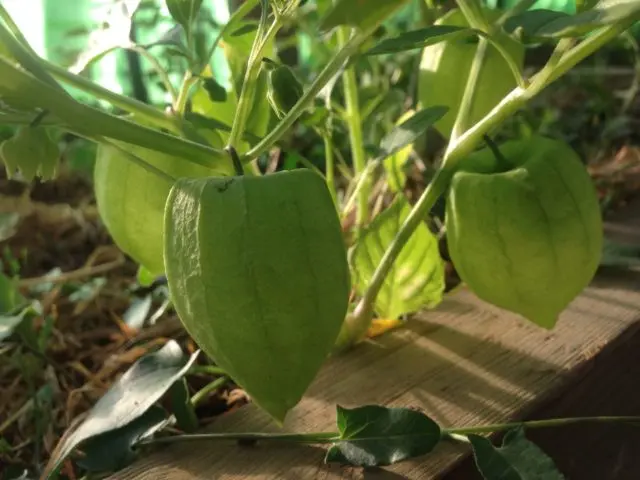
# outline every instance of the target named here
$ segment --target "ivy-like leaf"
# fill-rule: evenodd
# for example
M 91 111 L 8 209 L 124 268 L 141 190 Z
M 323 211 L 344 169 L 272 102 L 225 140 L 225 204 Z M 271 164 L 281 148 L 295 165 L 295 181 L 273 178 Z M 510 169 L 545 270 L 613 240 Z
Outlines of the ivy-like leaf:
M 170 14 L 171 14 L 172 18 L 184 28 L 186 32 L 190 31 L 202 5 L 202 0 L 166 0 L 166 4 Z
M 8 277 L 0 273 L 0 343 L 11 335 L 27 317 L 37 315 L 41 313 L 41 308 L 39 302 L 35 301 L 31 302 L 21 295 L 18 289 L 16 280 Z
M 432 451 L 441 439 L 441 430 L 437 423 L 425 415 L 417 411 L 405 408 L 391 408 L 375 405 L 370 405 L 351 409 L 337 406 L 337 421 L 340 439 L 330 447 L 325 458 L 326 462 L 346 463 L 351 465 L 369 467 L 390 465 L 406 459 L 423 455 Z
M 172 340 L 159 350 L 143 357 L 131 366 L 93 407 L 83 422 L 57 446 L 45 470 L 45 475 L 55 471 L 64 460 L 77 446 L 90 439 L 125 427 L 143 415 L 188 370 L 197 357 L 197 352 L 188 359 L 183 353 L 180 346 Z
M 408 3 L 408 0 L 338 0 L 327 12 L 323 18 L 320 27 L 322 31 L 328 31 L 335 27 L 342 25 L 347 25 L 365 30 L 380 23 L 390 16 L 396 11 Z
M 416 230 L 405 245 L 385 280 L 384 284 L 376 300 L 375 307 L 378 316 L 389 319 L 397 319 L 402 315 L 424 308 L 434 307 L 441 302 L 445 285 L 444 278 L 444 265 L 439 253 L 437 239 L 423 222 Z M 363 295 L 371 279 L 385 252 L 409 214 L 411 208 L 404 196 L 400 194 L 386 210 L 376 217 L 366 229 L 351 252 L 351 265 L 354 272 L 354 283 L 358 292 Z
M 369 56 L 394 53 L 418 49 L 444 41 L 449 41 L 475 35 L 474 29 L 448 25 L 433 25 L 422 29 L 406 32 L 396 37 L 383 40 L 364 54 Z
M 552 459 L 545 454 L 540 448 L 527 439 L 522 428 L 519 428 L 508 432 L 505 436 L 501 447 L 494 447 L 488 438 L 477 435 L 467 435 L 471 444 L 476 465 L 485 480 L 564 480 L 564 476 L 558 471 Z

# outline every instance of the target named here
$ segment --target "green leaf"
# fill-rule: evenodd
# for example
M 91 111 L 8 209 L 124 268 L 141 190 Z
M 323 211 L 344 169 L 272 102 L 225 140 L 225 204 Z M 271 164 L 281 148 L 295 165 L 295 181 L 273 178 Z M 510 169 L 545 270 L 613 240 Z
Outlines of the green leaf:
M 188 386 L 185 378 L 183 378 L 174 384 L 169 391 L 171 406 L 171 410 L 175 417 L 178 425 L 181 429 L 187 432 L 192 432 L 196 430 L 198 426 L 198 420 L 193 406 L 190 400 Z
M 433 106 L 419 111 L 397 126 L 382 139 L 377 157 L 380 159 L 386 158 L 396 153 L 414 142 L 429 127 L 443 117 L 448 110 L 448 107 L 442 106 Z
M 203 86 L 212 102 L 225 102 L 227 98 L 227 93 L 226 89 L 219 84 L 215 79 L 211 77 L 207 77 L 203 82 Z
M 154 275 L 147 269 L 144 266 L 140 265 L 137 272 L 137 281 L 139 285 L 143 287 L 147 287 L 151 286 L 154 282 L 157 277 Z
M 24 320 L 41 314 L 41 307 L 39 302 L 35 301 L 30 301 L 21 295 L 18 289 L 17 281 L 0 273 L 0 343 L 11 335 L 20 325 Z
M 602 0 L 593 8 L 574 15 L 569 15 L 561 12 L 548 10 L 530 10 L 509 18 L 505 24 L 505 30 L 511 31 L 521 28 L 524 35 L 531 37 L 550 38 L 573 37 L 582 36 L 599 27 L 629 20 L 633 17 L 640 19 L 640 2 L 633 0 Z
M 166 0 L 167 7 L 173 19 L 183 27 L 187 33 L 190 31 L 202 5 L 202 0 Z
M 197 352 L 189 358 L 185 356 L 177 343 L 171 340 L 159 350 L 141 358 L 128 369 L 97 402 L 80 425 L 58 445 L 45 470 L 45 475 L 57 470 L 66 457 L 79 445 L 92 438 L 125 427 L 143 415 L 188 370 L 197 357 Z
M 494 447 L 488 438 L 477 435 L 467 435 L 471 444 L 476 465 L 485 480 L 563 480 L 564 476 L 558 471 L 552 459 L 545 454 L 541 449 L 527 439 L 522 428 L 519 428 L 508 432 L 505 436 L 501 447 Z
M 406 32 L 396 37 L 383 40 L 364 54 L 367 55 L 377 55 L 394 53 L 418 49 L 441 42 L 475 35 L 474 29 L 448 25 L 433 25 L 422 29 Z
M 246 24 L 233 31 L 230 35 L 231 37 L 239 36 L 256 31 L 258 27 L 258 25 L 254 23 L 250 23 L 252 24 Z
M 324 32 L 341 25 L 347 25 L 364 30 L 373 27 L 382 22 L 396 11 L 408 3 L 408 0 L 337 0 L 321 20 L 320 29 Z
M 164 409 L 152 405 L 144 414 L 122 427 L 91 438 L 82 444 L 81 450 L 84 456 L 76 460 L 79 466 L 91 472 L 110 472 L 119 470 L 129 465 L 136 457 L 133 447 L 142 439 L 150 435 L 166 424 L 167 419 Z
M 396 319 L 404 314 L 435 306 L 441 302 L 445 284 L 444 279 L 444 265 L 439 253 L 437 239 L 423 222 L 418 227 L 405 245 L 385 280 L 384 284 L 376 300 L 375 307 L 377 314 L 386 319 Z M 385 252 L 409 214 L 411 207 L 403 195 L 399 195 L 390 206 L 373 220 L 364 230 L 361 237 L 350 253 L 355 285 L 358 293 L 363 294 L 368 286 L 371 279 Z
M 432 451 L 441 439 L 441 430 L 437 423 L 425 415 L 417 411 L 405 408 L 390 408 L 374 405 L 349 409 L 337 405 L 337 422 L 341 440 L 333 444 L 328 451 L 324 461 L 346 463 L 351 465 L 369 467 L 390 465 L 406 459 L 423 455 Z
M 25 180 L 30 183 L 36 176 L 40 176 L 43 180 L 49 180 L 55 177 L 60 155 L 58 146 L 49 135 L 47 128 L 43 126 L 21 126 L 13 137 L 4 141 L 0 146 L 0 154 L 5 164 L 8 177 L 12 178 L 16 170 L 20 170 Z
M 402 190 L 406 181 L 406 175 L 403 169 L 409 158 L 413 148 L 413 144 L 409 144 L 404 147 L 383 160 L 382 164 L 387 174 L 387 184 L 392 192 L 398 192 Z M 400 125 L 413 116 L 415 112 L 413 110 L 409 110 L 399 118 L 396 123 Z

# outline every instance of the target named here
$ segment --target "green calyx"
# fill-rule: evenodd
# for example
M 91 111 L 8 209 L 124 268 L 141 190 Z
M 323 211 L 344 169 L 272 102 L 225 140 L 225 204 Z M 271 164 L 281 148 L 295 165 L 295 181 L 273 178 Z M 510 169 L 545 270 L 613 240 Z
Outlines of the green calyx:
M 261 176 L 238 176 L 223 178 L 180 179 L 176 182 L 166 203 L 164 247 L 166 272 L 171 296 L 180 319 L 196 343 L 247 392 L 254 402 L 280 423 L 299 401 L 333 347 L 347 312 L 350 289 L 350 277 L 340 223 L 324 179 L 310 170 L 300 169 Z
M 509 141 L 499 147 L 504 159 L 511 163 L 510 168 L 499 167 L 493 152 L 488 147 L 467 157 L 460 170 L 454 174 L 447 196 L 446 225 L 449 250 L 454 264 L 461 278 L 478 297 L 495 305 L 519 314 L 540 326 L 550 328 L 554 327 L 560 313 L 592 280 L 600 261 L 603 239 L 601 212 L 593 183 L 577 154 L 563 142 L 539 136 L 523 140 Z

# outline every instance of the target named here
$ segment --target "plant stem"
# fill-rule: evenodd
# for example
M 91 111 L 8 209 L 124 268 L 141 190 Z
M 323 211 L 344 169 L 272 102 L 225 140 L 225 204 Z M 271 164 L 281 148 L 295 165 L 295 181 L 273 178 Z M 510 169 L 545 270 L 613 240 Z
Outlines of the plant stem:
M 457 116 L 452 130 L 450 142 L 454 142 L 461 134 L 465 132 L 468 127 L 471 112 L 471 108 L 475 99 L 476 89 L 481 72 L 485 64 L 488 48 L 488 42 L 486 38 L 480 37 L 471 67 Z
M 193 76 L 192 72 L 187 71 L 184 76 L 179 92 L 175 101 L 173 105 L 173 111 L 181 115 L 184 113 L 188 100 L 190 91 L 193 85 L 197 83 L 199 79 Z
M 500 424 L 492 424 L 480 426 L 442 429 L 442 433 L 446 435 L 463 435 L 489 433 L 504 431 L 520 427 L 527 428 L 543 428 L 558 427 L 582 423 L 623 423 L 640 422 L 640 416 L 602 416 L 600 417 L 584 417 L 562 418 L 516 422 Z
M 263 8 L 259 25 L 248 60 L 244 79 L 238 101 L 231 132 L 229 136 L 228 143 L 228 147 L 236 147 L 244 132 L 249 113 L 254 101 L 256 86 L 262 64 L 261 57 L 265 47 L 275 36 L 281 27 L 281 19 L 277 16 L 265 34 L 268 15 L 267 9 Z
M 211 382 L 201 389 L 194 394 L 191 398 L 191 405 L 196 406 L 210 394 L 218 389 L 230 380 L 225 376 L 223 376 Z
M 471 27 L 484 32 L 490 32 L 491 26 L 485 17 L 482 11 L 482 7 L 478 0 L 456 0 L 457 3 L 462 13 Z
M 354 67 L 351 66 L 345 69 L 342 77 L 345 99 L 346 115 L 345 119 L 348 127 L 350 142 L 350 146 L 355 175 L 361 174 L 366 167 L 366 154 L 365 156 L 362 128 L 362 123 L 358 95 L 358 86 Z M 366 181 L 362 186 L 357 198 L 356 219 L 355 229 L 357 235 L 368 220 L 368 207 L 370 188 L 370 182 Z M 343 47 L 347 44 L 350 28 L 345 26 L 338 28 L 337 35 L 339 47 Z
M 335 206 L 338 207 L 336 188 L 335 183 L 335 159 L 333 151 L 333 147 L 330 128 L 326 128 L 322 133 L 325 155 L 325 180 Z
M 28 73 L 16 67 L 5 58 L 0 56 L 0 92 L 6 99 L 16 101 L 22 106 L 27 105 L 31 108 L 48 110 L 56 117 L 60 118 L 65 124 L 63 128 L 84 136 L 103 136 L 171 155 L 211 168 L 226 172 L 228 168 L 228 158 L 224 152 L 204 145 L 157 131 L 120 117 L 102 111 L 96 108 L 78 102 L 65 93 L 39 80 Z
M 334 443 L 340 439 L 339 434 L 335 432 L 298 433 L 282 434 L 254 432 L 250 433 L 219 433 L 197 434 L 188 434 L 142 440 L 138 445 L 167 444 L 189 441 L 250 441 L 248 442 L 265 440 L 272 441 L 279 441 L 312 444 L 321 444 Z
M 275 143 L 283 136 L 304 111 L 313 101 L 315 97 L 322 89 L 339 71 L 350 56 L 357 52 L 358 49 L 375 29 L 375 26 L 365 31 L 358 33 L 350 39 L 348 43 L 341 48 L 318 75 L 309 87 L 298 101 L 269 133 L 251 149 L 241 156 L 241 160 L 245 163 L 267 151 Z
M 359 341 L 366 334 L 372 319 L 375 300 L 402 249 L 421 222 L 429 213 L 439 196 L 445 191 L 454 172 L 458 161 L 471 153 L 489 131 L 500 124 L 523 106 L 532 98 L 582 60 L 615 38 L 637 20 L 639 13 L 619 24 L 603 27 L 564 55 L 555 65 L 543 68 L 532 80 L 526 90 L 518 86 L 511 92 L 487 115 L 454 141 L 450 142 L 444 156 L 443 165 L 418 200 L 386 251 L 380 263 L 376 269 L 365 293 L 352 314 L 346 319 L 336 345 L 337 350 L 342 350 Z
M 114 106 L 133 114 L 138 117 L 160 128 L 164 128 L 173 132 L 177 132 L 182 130 L 181 121 L 178 117 L 168 115 L 159 109 L 132 98 L 126 97 L 113 92 L 79 75 L 73 73 L 46 60 L 41 59 L 43 66 L 52 76 L 60 81 L 91 95 L 99 99 L 105 100 Z
M 417 227 L 421 224 L 436 201 L 445 190 L 453 173 L 450 169 L 439 169 L 432 180 L 400 228 L 397 234 L 389 245 L 376 269 L 362 298 L 356 307 L 352 315 L 346 319 L 336 346 L 338 350 L 344 349 L 364 337 L 371 323 L 375 301 L 381 289 L 399 254 Z
M 210 365 L 193 365 L 189 370 L 189 374 L 197 374 L 199 373 L 211 375 L 227 375 L 226 371 L 222 368 Z

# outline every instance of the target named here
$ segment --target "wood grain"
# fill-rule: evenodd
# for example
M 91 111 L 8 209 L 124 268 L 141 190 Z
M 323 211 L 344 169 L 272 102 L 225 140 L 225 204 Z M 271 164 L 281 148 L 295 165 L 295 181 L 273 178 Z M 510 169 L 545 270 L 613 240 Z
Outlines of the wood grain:
M 420 314 L 403 328 L 361 345 L 349 353 L 330 359 L 318 375 L 304 400 L 290 414 L 285 424 L 285 430 L 303 432 L 335 430 L 335 404 L 352 407 L 368 404 L 419 407 L 444 426 L 459 426 L 511 421 L 525 417 L 542 401 L 568 383 L 571 377 L 584 374 L 585 369 L 607 344 L 639 327 L 640 311 L 640 272 L 617 273 L 601 272 L 591 286 L 569 306 L 554 331 L 540 330 L 515 316 L 483 303 L 464 289 L 447 297 L 437 310 Z M 262 478 L 285 479 L 436 479 L 451 469 L 468 453 L 465 448 L 444 444 L 432 454 L 383 469 L 365 470 L 323 464 L 324 449 L 320 447 L 264 444 L 253 447 L 241 447 L 231 443 L 202 442 L 166 447 L 146 456 L 134 465 L 108 478 L 112 480 L 180 480 Z M 277 431 L 276 427 L 257 409 L 249 405 L 217 419 L 210 431 Z M 635 399 L 640 402 L 640 390 Z

